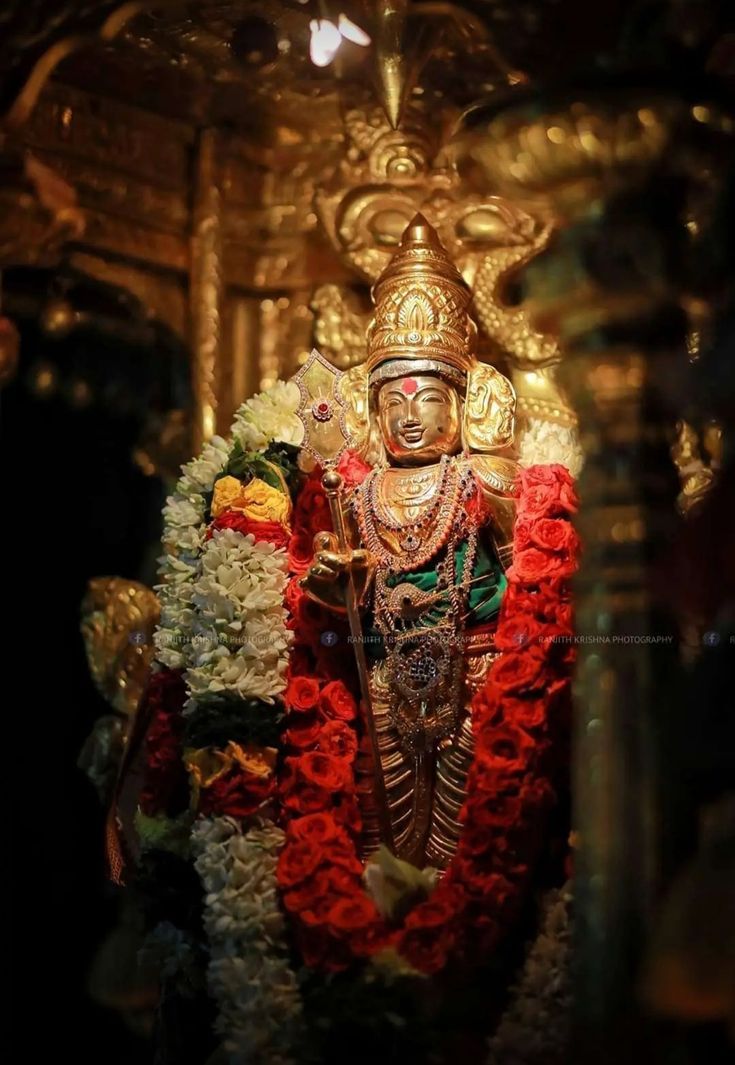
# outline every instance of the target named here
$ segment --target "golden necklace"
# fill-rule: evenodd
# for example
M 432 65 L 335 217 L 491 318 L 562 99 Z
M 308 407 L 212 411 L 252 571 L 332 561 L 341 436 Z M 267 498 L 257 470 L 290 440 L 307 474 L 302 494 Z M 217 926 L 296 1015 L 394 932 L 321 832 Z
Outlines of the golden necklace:
M 439 466 L 423 471 L 397 474 L 383 469 L 373 469 L 353 497 L 354 514 L 364 543 L 384 567 L 395 572 L 415 570 L 424 565 L 447 541 L 463 499 L 471 489 L 473 483 L 471 474 L 449 456 L 443 456 Z M 381 531 L 391 532 L 398 541 L 399 553 L 389 549 L 381 535 Z M 388 499 L 403 509 L 403 517 L 396 517 L 389 509 Z M 412 500 L 406 507 L 401 497 Z

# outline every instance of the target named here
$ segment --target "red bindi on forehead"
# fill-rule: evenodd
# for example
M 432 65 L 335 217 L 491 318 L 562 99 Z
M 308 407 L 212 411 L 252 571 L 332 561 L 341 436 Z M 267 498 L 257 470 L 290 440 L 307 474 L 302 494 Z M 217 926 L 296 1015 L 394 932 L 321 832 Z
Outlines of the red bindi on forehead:
M 415 379 L 411 378 L 405 378 L 401 384 L 401 389 L 404 394 L 411 395 L 417 391 L 418 385 Z

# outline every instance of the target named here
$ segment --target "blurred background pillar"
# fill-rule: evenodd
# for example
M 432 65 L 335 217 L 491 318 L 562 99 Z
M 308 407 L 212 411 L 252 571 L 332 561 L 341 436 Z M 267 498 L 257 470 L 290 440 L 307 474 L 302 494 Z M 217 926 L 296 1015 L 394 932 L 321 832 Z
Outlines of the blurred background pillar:
M 644 1021 L 637 1005 L 638 969 L 660 894 L 687 845 L 687 826 L 682 819 L 683 676 L 672 590 L 662 587 L 659 570 L 681 521 L 676 509 L 677 482 L 670 451 L 676 421 L 687 407 L 690 379 L 686 342 L 710 309 L 696 283 L 697 241 L 705 239 L 699 216 L 716 217 L 718 157 L 733 128 L 704 97 L 688 99 L 657 89 L 606 86 L 567 93 L 536 94 L 513 106 L 496 105 L 471 117 L 464 148 L 502 195 L 556 224 L 556 238 L 519 275 L 520 291 L 532 322 L 541 332 L 559 336 L 563 355 L 559 375 L 578 417 L 585 464 L 578 482 L 582 503 L 577 525 L 585 548 L 576 585 L 577 651 L 573 774 L 574 808 L 577 1055 L 580 1061 L 620 1061 L 621 1054 L 665 1061 L 667 1040 L 659 1037 L 650 1049 L 650 1022 Z

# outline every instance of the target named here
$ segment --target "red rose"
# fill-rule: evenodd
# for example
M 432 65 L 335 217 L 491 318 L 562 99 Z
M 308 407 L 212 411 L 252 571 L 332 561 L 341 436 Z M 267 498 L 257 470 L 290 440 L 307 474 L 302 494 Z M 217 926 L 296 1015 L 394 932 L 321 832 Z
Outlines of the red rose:
M 579 542 L 576 532 L 571 524 L 567 519 L 557 518 L 543 518 L 528 524 L 528 530 L 530 542 L 541 549 L 557 552 L 576 553 Z
M 447 901 L 440 898 L 431 898 L 415 907 L 409 914 L 405 923 L 405 928 L 438 928 L 449 923 L 456 913 L 455 908 Z
M 283 786 L 281 790 L 282 804 L 287 810 L 296 814 L 307 814 L 321 812 L 329 808 L 332 798 L 330 792 L 323 788 L 294 779 Z
M 346 868 L 342 866 L 332 866 L 326 870 L 326 877 L 328 889 L 339 895 L 350 896 L 361 889 L 361 878 L 362 868 L 357 872 L 351 872 Z
M 332 897 L 327 893 L 314 899 L 311 905 L 301 910 L 299 914 L 299 920 L 308 926 L 313 927 L 326 924 L 329 912 L 333 903 Z
M 290 571 L 299 576 L 304 574 L 311 564 L 313 557 L 313 534 L 310 530 L 296 525 L 288 543 L 288 559 Z
M 347 450 L 343 454 L 337 466 L 337 470 L 343 478 L 346 489 L 360 485 L 370 471 L 372 467 L 363 460 L 355 451 Z
M 278 861 L 277 874 L 279 885 L 283 888 L 289 888 L 304 881 L 319 865 L 322 857 L 320 849 L 309 842 L 289 842 L 282 850 Z
M 320 685 L 316 679 L 306 676 L 293 676 L 289 682 L 284 695 L 284 701 L 289 709 L 296 711 L 303 712 L 314 708 L 319 701 L 320 693 Z
M 498 770 L 502 772 L 514 772 L 524 768 L 529 757 L 536 747 L 534 740 L 520 728 L 515 725 L 507 723 L 479 732 L 476 738 L 476 759 L 478 763 L 492 770 Z
M 515 553 L 511 567 L 507 570 L 509 579 L 535 583 L 546 578 L 555 578 L 571 576 L 575 569 L 574 562 L 561 555 L 552 554 L 537 548 L 532 547 Z
M 518 517 L 515 523 L 513 534 L 513 546 L 514 554 L 531 546 L 532 546 L 531 531 L 535 521 L 525 518 Z
M 524 729 L 534 729 L 547 724 L 547 711 L 549 695 L 549 689 L 544 689 L 543 693 L 532 697 L 520 698 L 506 697 L 504 701 L 504 712 L 505 720 Z
M 557 464 L 534 466 L 520 472 L 521 493 L 518 505 L 518 515 L 522 518 L 562 515 L 576 512 L 578 503 L 573 480 L 566 468 Z
M 275 781 L 273 776 L 261 776 L 243 771 L 240 767 L 235 767 L 230 771 L 219 776 L 210 785 L 201 789 L 198 810 L 200 814 L 208 816 L 227 816 L 242 818 L 252 814 L 271 798 L 275 790 Z
M 288 670 L 288 678 L 301 675 L 313 675 L 314 664 L 312 655 L 304 645 L 296 643 L 292 647 L 289 655 Z
M 519 796 L 524 809 L 524 816 L 533 820 L 538 821 L 538 811 L 547 808 L 553 800 L 555 796 L 554 788 L 548 779 L 538 776 L 529 776 L 523 780 Z
M 289 912 L 298 914 L 304 910 L 312 908 L 328 891 L 328 885 L 325 871 L 317 869 L 315 873 L 307 878 L 302 882 L 284 892 L 282 897 L 284 906 Z
M 297 613 L 300 601 L 306 595 L 299 583 L 299 578 L 295 576 L 290 578 L 286 585 L 284 596 L 284 603 L 290 615 L 293 616 Z
M 530 487 L 535 485 L 556 486 L 560 483 L 560 475 L 559 471 L 563 471 L 568 478 L 568 471 L 563 467 L 558 464 L 535 464 L 519 471 L 520 481 L 522 488 Z
M 356 876 L 360 876 L 363 870 L 362 863 L 357 859 L 354 847 L 342 838 L 338 838 L 329 842 L 324 845 L 326 860 L 332 865 L 343 869 Z
M 163 812 L 171 814 L 182 812 L 186 808 L 188 800 L 188 776 L 182 760 L 182 748 L 181 741 L 184 720 L 181 713 L 186 696 L 186 688 L 181 672 L 163 668 L 152 675 L 139 711 L 143 721 L 147 715 L 151 718 L 145 741 L 146 762 L 143 772 L 143 786 L 139 799 L 143 812 L 150 816 Z
M 332 719 L 351 720 L 356 716 L 357 710 L 355 699 L 342 681 L 334 681 L 325 685 L 321 693 L 320 706 L 327 717 Z
M 554 486 L 560 489 L 565 488 L 574 489 L 574 480 L 568 469 L 560 464 L 553 463 L 549 464 L 537 464 L 521 470 L 520 475 L 521 483 L 524 487 L 539 484 Z
M 306 753 L 295 760 L 297 770 L 301 777 L 308 783 L 331 792 L 341 790 L 349 785 L 351 781 L 351 776 L 348 764 L 342 759 L 317 751 Z
M 398 950 L 416 969 L 427 974 L 436 973 L 444 966 L 449 950 L 453 947 L 454 937 L 448 934 L 436 935 L 436 928 L 415 928 L 403 930 L 398 941 Z
M 466 884 L 473 895 L 484 897 L 485 903 L 492 898 L 493 906 L 502 909 L 508 899 L 512 898 L 514 893 L 514 887 L 507 878 L 498 872 L 479 871 L 477 864 L 460 859 L 457 863 L 457 874 Z
M 493 663 L 490 673 L 490 681 L 503 692 L 517 692 L 531 690 L 542 685 L 544 681 L 543 673 L 546 662 L 545 654 L 537 645 L 520 651 L 506 651 Z
M 515 581 L 511 581 L 506 590 L 503 601 L 503 617 L 499 624 L 500 628 L 504 620 L 517 615 L 529 615 L 542 622 L 555 619 L 560 599 L 566 592 L 563 580 L 549 580 L 537 587 L 527 587 Z
M 327 917 L 327 923 L 338 932 L 349 932 L 359 929 L 363 929 L 370 924 L 379 920 L 378 912 L 374 903 L 361 891 L 356 891 L 352 897 L 342 897 L 337 899 L 330 908 Z
M 576 493 L 574 480 L 567 468 L 559 464 L 550 464 L 533 466 L 521 471 L 521 484 L 524 489 L 540 485 L 552 488 L 556 492 L 560 505 L 570 513 L 574 513 L 578 507 L 578 499 Z
M 338 823 L 355 837 L 362 829 L 362 820 L 357 802 L 351 794 L 343 794 L 338 801 L 332 808 L 332 812 Z
M 221 529 L 232 529 L 245 535 L 252 534 L 257 541 L 263 541 L 271 543 L 277 547 L 284 547 L 288 544 L 290 534 L 280 522 L 260 521 L 248 518 L 242 513 L 228 508 L 210 523 L 205 539 L 210 539 L 214 532 Z
M 336 838 L 340 831 L 332 815 L 327 812 L 303 816 L 293 820 L 288 827 L 289 837 L 299 841 L 321 844 Z
M 301 751 L 315 746 L 323 726 L 316 716 L 312 712 L 297 715 L 289 719 L 290 725 L 285 734 L 286 743 Z
M 318 740 L 318 749 L 324 752 L 345 760 L 353 763 L 357 750 L 357 738 L 353 729 L 341 720 L 331 720 L 322 726 Z
M 499 829 L 507 830 L 518 821 L 522 812 L 522 804 L 519 797 L 512 795 L 499 797 L 492 794 L 485 794 L 481 796 L 472 796 L 467 802 L 460 817 L 464 823 L 478 827 L 487 832 L 487 847 L 492 847 L 490 832 Z
M 545 630 L 541 623 L 533 616 L 519 611 L 512 611 L 505 614 L 496 631 L 495 645 L 498 650 L 520 650 L 531 645 L 537 645 L 541 636 L 545 634 Z
M 298 604 L 294 619 L 294 627 L 297 639 L 311 648 L 312 652 L 318 653 L 321 643 L 322 634 L 333 627 L 334 623 L 332 618 L 326 610 L 308 596 L 304 595 Z
M 332 527 L 328 500 L 321 484 L 321 475 L 316 476 L 312 475 L 306 482 L 297 499 L 294 523 L 295 528 L 302 528 L 310 534 L 312 540 L 317 531 L 330 531 Z

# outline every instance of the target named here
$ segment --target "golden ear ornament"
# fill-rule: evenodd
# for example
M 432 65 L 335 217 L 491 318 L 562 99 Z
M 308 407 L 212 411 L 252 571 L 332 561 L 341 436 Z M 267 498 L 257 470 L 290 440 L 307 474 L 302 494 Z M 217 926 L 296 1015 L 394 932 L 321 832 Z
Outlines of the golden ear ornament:
M 465 445 L 469 450 L 483 452 L 499 450 L 511 445 L 514 439 L 516 399 L 515 391 L 510 381 L 494 367 L 485 363 L 475 362 L 469 373 L 464 411 L 463 432 Z

